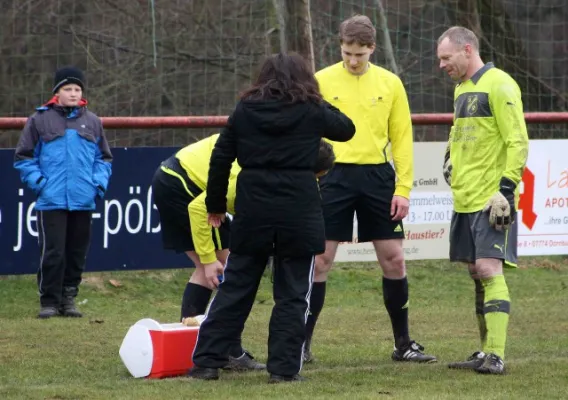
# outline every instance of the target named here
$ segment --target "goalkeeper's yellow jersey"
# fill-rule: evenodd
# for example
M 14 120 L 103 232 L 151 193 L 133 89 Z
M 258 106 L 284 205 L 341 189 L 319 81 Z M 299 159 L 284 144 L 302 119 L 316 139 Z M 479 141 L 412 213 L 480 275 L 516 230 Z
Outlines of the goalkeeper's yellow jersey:
M 192 237 L 196 252 L 199 257 L 201 262 L 205 264 L 214 262 L 216 260 L 215 247 L 212 234 L 219 234 L 208 224 L 207 217 L 207 211 L 205 201 L 210 159 L 215 144 L 220 134 L 216 134 L 185 147 L 178 151 L 175 155 L 186 173 L 189 179 L 199 187 L 203 192 L 197 195 L 193 194 L 194 198 L 188 206 Z M 235 160 L 232 167 L 229 179 L 229 183 L 227 197 L 227 211 L 234 215 L 234 205 L 236 194 L 236 186 L 237 176 L 240 171 L 240 167 Z
M 452 188 L 455 212 L 464 213 L 481 211 L 492 195 L 498 191 L 501 178 L 505 177 L 517 184 L 517 202 L 520 183 L 528 155 L 529 141 L 524 116 L 520 89 L 514 80 L 505 72 L 488 63 L 469 79 L 457 85 L 454 96 L 454 121 L 451 129 L 449 142 L 452 167 Z
M 405 89 L 399 77 L 385 69 L 369 63 L 368 71 L 359 76 L 353 75 L 345 68 L 342 61 L 317 72 L 316 76 L 324 99 L 336 107 L 350 118 L 356 126 L 355 136 L 348 142 L 337 142 L 329 141 L 333 146 L 336 157 L 336 162 L 352 164 L 378 164 L 393 161 L 397 177 L 395 195 L 409 198 L 413 182 L 413 132 L 409 105 Z

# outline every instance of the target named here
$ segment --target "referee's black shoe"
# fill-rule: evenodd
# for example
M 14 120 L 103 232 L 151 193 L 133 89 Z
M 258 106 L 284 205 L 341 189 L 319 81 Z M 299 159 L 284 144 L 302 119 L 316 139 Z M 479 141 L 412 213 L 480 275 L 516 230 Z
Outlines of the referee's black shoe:
M 433 363 L 437 362 L 436 357 L 432 355 L 428 355 L 423 353 L 424 347 L 414 341 L 410 341 L 409 343 L 399 348 L 394 350 L 392 354 L 392 359 L 395 361 L 405 361 L 421 363 Z

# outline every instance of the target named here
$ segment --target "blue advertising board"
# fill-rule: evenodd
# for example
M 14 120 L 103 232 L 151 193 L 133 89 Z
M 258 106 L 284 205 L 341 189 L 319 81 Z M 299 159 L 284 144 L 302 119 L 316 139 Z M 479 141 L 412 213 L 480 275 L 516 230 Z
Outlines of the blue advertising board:
M 105 198 L 97 201 L 97 206 L 93 214 L 91 246 L 87 258 L 86 272 L 99 271 L 157 269 L 191 267 L 193 263 L 184 255 L 164 250 L 162 246 L 158 211 L 152 201 L 151 181 L 155 171 L 161 162 L 173 154 L 178 148 L 170 147 L 136 147 L 134 148 L 113 148 L 113 171 Z M 37 272 L 40 253 L 38 248 L 35 203 L 35 195 L 21 183 L 18 171 L 13 168 L 14 149 L 0 149 L 0 275 L 31 274 Z

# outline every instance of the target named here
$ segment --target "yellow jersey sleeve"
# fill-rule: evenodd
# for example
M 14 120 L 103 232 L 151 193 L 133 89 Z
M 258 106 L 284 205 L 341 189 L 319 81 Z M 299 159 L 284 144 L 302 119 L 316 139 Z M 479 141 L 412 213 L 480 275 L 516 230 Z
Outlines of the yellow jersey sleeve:
M 209 225 L 205 203 L 206 192 L 203 192 L 190 203 L 188 207 L 191 229 L 191 233 L 196 252 L 202 264 L 208 264 L 217 260 L 214 243 L 212 237 L 215 232 L 211 232 L 213 228 Z
M 492 91 L 492 106 L 496 121 L 502 138 L 505 143 L 506 151 L 506 165 L 502 176 L 511 180 L 517 185 L 519 185 L 528 158 L 529 140 L 523 110 L 522 100 L 520 90 L 516 83 L 504 81 L 506 82 L 496 84 L 499 85 Z
M 216 250 L 212 235 L 218 235 L 217 243 L 221 243 L 218 230 L 209 225 L 208 220 L 208 215 L 205 202 L 206 192 L 204 191 L 199 195 L 189 204 L 188 208 L 190 219 L 191 233 L 196 252 L 202 264 L 212 263 L 217 260 L 216 254 Z M 237 176 L 241 169 L 236 160 L 232 166 L 231 172 L 229 177 L 229 181 L 227 195 L 227 212 L 234 215 L 235 211 L 235 205 Z
M 235 214 L 235 204 L 236 194 L 237 176 L 241 169 L 237 162 L 234 162 L 231 171 L 229 178 L 228 188 L 227 193 L 227 212 L 233 215 Z
M 411 190 L 413 185 L 413 131 L 409 104 L 406 92 L 401 80 L 396 78 L 394 84 L 393 93 L 394 93 L 392 106 L 388 123 L 388 132 L 397 179 L 395 191 L 395 195 L 404 197 L 409 199 Z

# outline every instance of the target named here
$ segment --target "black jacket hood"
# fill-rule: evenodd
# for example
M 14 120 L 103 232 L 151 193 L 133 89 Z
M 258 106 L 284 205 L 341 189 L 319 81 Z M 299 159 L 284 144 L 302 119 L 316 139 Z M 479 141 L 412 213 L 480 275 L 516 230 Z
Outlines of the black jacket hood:
M 311 107 L 306 107 L 306 103 L 297 102 L 293 103 L 278 100 L 268 101 L 254 101 L 248 100 L 241 103 L 244 115 L 248 122 L 264 133 L 278 135 L 285 134 L 293 130 L 297 125 L 301 123 L 307 113 L 310 112 Z

